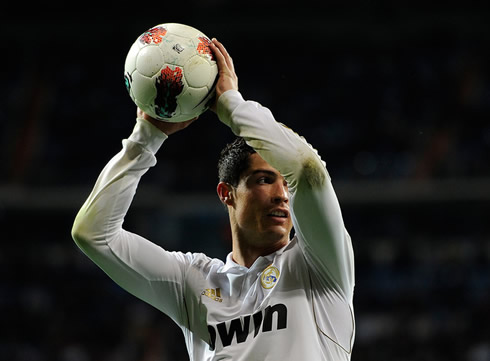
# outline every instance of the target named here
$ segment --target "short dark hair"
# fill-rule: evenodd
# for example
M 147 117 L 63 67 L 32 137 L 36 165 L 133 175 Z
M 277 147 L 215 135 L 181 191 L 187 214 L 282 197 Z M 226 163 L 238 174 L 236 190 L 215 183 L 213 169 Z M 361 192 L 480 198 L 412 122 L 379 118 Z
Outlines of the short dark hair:
M 254 149 L 248 145 L 242 137 L 237 137 L 234 141 L 226 145 L 221 152 L 218 162 L 218 173 L 219 181 L 228 183 L 235 187 L 238 186 L 239 181 L 242 174 L 249 166 L 250 163 L 249 158 L 250 155 L 256 153 Z

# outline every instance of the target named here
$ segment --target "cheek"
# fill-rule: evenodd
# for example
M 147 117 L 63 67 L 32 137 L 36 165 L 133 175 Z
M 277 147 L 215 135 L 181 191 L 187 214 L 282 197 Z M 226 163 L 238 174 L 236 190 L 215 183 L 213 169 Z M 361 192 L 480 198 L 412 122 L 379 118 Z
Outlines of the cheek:
M 249 222 L 257 222 L 263 212 L 264 207 L 263 204 L 263 200 L 260 194 L 250 192 L 243 195 L 237 203 L 237 216 L 240 222 L 244 223 Z

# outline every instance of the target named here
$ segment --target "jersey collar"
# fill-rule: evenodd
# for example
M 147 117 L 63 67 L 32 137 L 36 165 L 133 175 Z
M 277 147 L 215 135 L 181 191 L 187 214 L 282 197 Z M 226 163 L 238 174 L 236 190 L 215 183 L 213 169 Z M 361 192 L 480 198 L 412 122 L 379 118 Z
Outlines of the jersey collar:
M 264 269 L 271 264 L 274 260 L 276 256 L 282 254 L 286 248 L 290 245 L 291 241 L 286 245 L 277 251 L 265 256 L 261 256 L 257 258 L 250 268 L 240 265 L 232 259 L 232 252 L 229 253 L 226 258 L 226 262 L 222 268 L 217 273 L 228 273 L 243 274 L 255 269 L 260 268 Z

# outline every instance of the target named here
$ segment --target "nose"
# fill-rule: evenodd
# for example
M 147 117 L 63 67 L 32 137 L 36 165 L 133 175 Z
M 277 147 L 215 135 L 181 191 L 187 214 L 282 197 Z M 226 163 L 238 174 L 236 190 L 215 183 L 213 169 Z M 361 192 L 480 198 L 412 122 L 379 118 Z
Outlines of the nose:
M 288 186 L 281 181 L 282 182 L 277 182 L 273 192 L 272 201 L 275 204 L 288 203 L 289 199 Z

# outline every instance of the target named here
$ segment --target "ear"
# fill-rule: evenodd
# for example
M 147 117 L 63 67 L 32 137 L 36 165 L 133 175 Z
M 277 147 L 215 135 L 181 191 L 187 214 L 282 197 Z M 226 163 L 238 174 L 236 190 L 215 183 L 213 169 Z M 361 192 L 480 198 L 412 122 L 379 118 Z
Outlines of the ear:
M 229 206 L 233 205 L 234 201 L 233 192 L 233 187 L 229 184 L 224 182 L 220 182 L 217 186 L 217 193 L 221 201 L 224 205 Z

